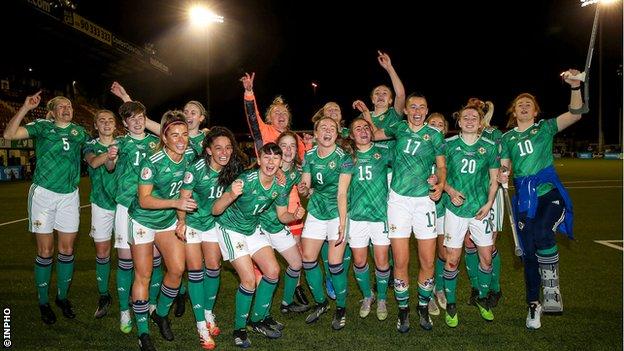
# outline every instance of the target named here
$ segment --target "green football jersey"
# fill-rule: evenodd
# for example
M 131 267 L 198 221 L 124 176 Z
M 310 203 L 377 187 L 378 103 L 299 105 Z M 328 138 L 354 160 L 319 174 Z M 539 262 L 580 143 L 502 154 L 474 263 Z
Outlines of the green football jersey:
M 33 183 L 51 191 L 64 194 L 71 193 L 77 189 L 80 178 L 80 170 L 82 150 L 89 138 L 84 128 L 73 123 L 64 128 L 57 127 L 53 121 L 39 119 L 25 125 L 29 137 L 35 140 L 36 165 Z
M 339 135 L 344 139 L 345 139 L 349 138 L 350 132 L 349 128 L 343 127 L 341 127 Z
M 408 122 L 404 120 L 384 130 L 386 135 L 397 140 L 394 151 L 393 175 L 390 188 L 399 195 L 413 197 L 419 197 L 428 196 L 430 186 L 427 181 L 431 173 L 431 168 L 436 160 L 436 156 L 444 156 L 445 144 L 443 135 L 439 130 L 427 125 L 423 125 L 416 133 L 409 127 Z
M 197 157 L 201 156 L 203 152 L 203 142 L 205 138 L 205 134 L 201 131 L 198 135 L 194 136 L 189 136 L 189 146 L 194 152 Z
M 450 202 L 450 197 L 445 192 L 445 202 L 446 208 L 458 216 L 464 218 L 470 218 L 474 217 L 480 208 L 487 203 L 488 197 L 490 180 L 489 173 L 490 169 L 497 169 L 500 165 L 496 146 L 494 142 L 481 136 L 474 144 L 470 145 L 466 144 L 460 134 L 446 139 L 446 146 L 447 184 L 463 194 L 465 198 L 464 203 L 458 207 Z
M 138 185 L 152 185 L 153 187 L 151 194 L 153 197 L 166 200 L 179 198 L 179 192 L 183 183 L 184 175 L 188 163 L 186 159 L 182 158 L 179 162 L 174 162 L 164 150 L 160 150 L 151 156 L 142 160 L 140 166 L 140 176 L 138 181 Z M 144 209 L 139 204 L 138 195 L 135 195 L 128 211 L 130 217 L 139 223 L 151 229 L 158 230 L 162 230 L 174 225 L 177 219 L 176 214 L 176 209 L 172 208 L 162 209 Z
M 141 161 L 147 156 L 151 156 L 159 143 L 159 138 L 151 134 L 146 134 L 143 139 L 137 139 L 127 134 L 116 139 L 116 143 L 118 148 L 118 158 L 115 171 L 116 184 L 115 199 L 117 203 L 125 207 L 129 207 L 137 193 Z
M 307 152 L 303 164 L 303 173 L 309 173 L 311 177 L 311 188 L 314 189 L 308 203 L 308 212 L 316 218 L 320 220 L 330 220 L 338 217 L 337 193 L 339 177 L 341 173 L 349 174 L 353 165 L 351 158 L 346 152 L 337 145 L 334 151 L 325 157 L 320 157 L 317 153 L 318 145 Z
M 387 212 L 388 190 L 387 170 L 391 163 L 392 159 L 392 151 L 384 145 L 373 144 L 367 151 L 356 151 L 356 161 L 351 170 L 352 177 L 348 191 L 348 208 L 349 218 L 356 221 L 383 222 L 387 221 Z
M 274 202 L 271 207 L 260 214 L 260 225 L 263 231 L 270 234 L 274 234 L 279 232 L 284 229 L 285 225 L 279 221 L 275 207 L 277 206 Z M 290 192 L 292 188 L 298 184 L 301 180 L 301 170 L 294 167 L 289 170 L 290 171 L 285 172 L 286 180 L 285 188 Z M 288 205 L 288 202 L 285 204 Z
M 552 151 L 553 141 L 553 136 L 558 132 L 558 128 L 556 118 L 541 120 L 523 132 L 519 132 L 516 128 L 510 130 L 503 135 L 501 143 L 502 147 L 501 159 L 511 159 L 514 177 L 522 177 L 536 174 L 543 169 L 552 165 L 554 160 Z M 540 196 L 548 192 L 553 188 L 552 184 L 543 184 L 538 187 L 538 195 Z
M 104 164 L 96 168 L 88 167 L 89 174 L 91 182 L 90 202 L 104 209 L 111 210 L 115 210 L 116 204 L 114 197 L 115 179 L 114 172 L 109 172 Z M 88 142 L 84 150 L 85 155 L 91 153 L 97 156 L 108 152 L 108 146 L 101 143 L 100 144 L 99 137 Z
M 393 107 L 389 107 L 387 111 L 377 116 L 371 116 L 372 121 L 375 127 L 382 129 L 387 129 L 393 125 L 398 123 L 403 120 L 402 116 Z M 393 150 L 396 144 L 396 140 L 389 140 L 385 141 L 382 141 L 377 144 L 387 145 L 389 150 Z
M 289 190 L 285 186 L 279 185 L 275 178 L 271 185 L 266 190 L 260 181 L 260 170 L 254 169 L 245 172 L 238 176 L 237 180 L 243 180 L 243 192 L 216 220 L 222 227 L 248 236 L 253 234 L 259 224 L 259 217 L 262 212 L 268 210 L 274 202 L 278 206 L 287 206 L 288 202 Z M 230 191 L 231 186 L 226 190 Z
M 482 132 L 482 135 L 488 139 L 495 142 L 496 145 L 500 145 L 503 133 L 497 128 L 493 127 L 488 127 L 490 128 L 484 128 Z
M 198 230 L 205 231 L 212 229 L 215 225 L 215 219 L 212 213 L 212 208 L 216 199 L 220 198 L 224 191 L 224 187 L 218 184 L 219 173 L 206 164 L 204 159 L 202 157 L 193 163 L 189 163 L 185 175 L 182 189 L 192 191 L 192 197 L 197 203 L 197 210 L 186 215 L 186 223 L 190 226 Z

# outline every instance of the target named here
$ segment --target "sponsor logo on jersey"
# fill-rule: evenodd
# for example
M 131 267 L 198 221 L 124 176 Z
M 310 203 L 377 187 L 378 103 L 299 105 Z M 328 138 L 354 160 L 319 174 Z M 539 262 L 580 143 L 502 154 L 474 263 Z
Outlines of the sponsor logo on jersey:
M 480 147 L 478 150 L 479 154 L 483 155 L 484 154 L 486 153 L 486 149 L 484 147 Z
M 77 136 L 78 135 L 78 131 L 74 129 L 72 129 L 70 133 L 74 136 Z
M 184 183 L 186 184 L 190 184 L 193 180 L 193 174 L 190 172 L 185 172 L 184 179 Z
M 331 161 L 328 165 L 328 167 L 331 169 L 333 169 L 337 166 L 336 165 L 335 161 Z
M 152 172 L 150 168 L 148 167 L 144 167 L 141 172 L 141 179 L 145 180 L 149 180 L 152 176 Z
M 430 140 L 430 135 L 428 134 L 424 134 L 423 137 L 424 140 L 426 141 Z
M 183 175 L 184 171 L 176 171 L 178 172 L 174 172 L 173 175 L 175 177 L 179 177 Z

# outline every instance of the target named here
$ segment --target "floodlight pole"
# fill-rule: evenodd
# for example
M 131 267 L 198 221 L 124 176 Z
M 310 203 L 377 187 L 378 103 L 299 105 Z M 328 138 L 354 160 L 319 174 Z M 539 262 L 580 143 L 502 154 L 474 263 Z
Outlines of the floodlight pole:
M 205 52 L 205 59 L 204 57 L 205 62 L 206 82 L 206 120 L 205 124 L 212 127 L 211 121 L 211 117 L 210 106 L 211 108 L 210 99 L 210 42 L 208 32 L 208 27 L 206 26 L 204 30 Z

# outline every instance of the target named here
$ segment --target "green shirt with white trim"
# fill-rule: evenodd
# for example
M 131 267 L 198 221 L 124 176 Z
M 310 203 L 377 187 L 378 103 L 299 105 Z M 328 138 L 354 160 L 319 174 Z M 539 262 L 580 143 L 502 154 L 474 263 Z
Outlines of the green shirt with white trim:
M 197 210 L 186 214 L 186 224 L 193 228 L 202 231 L 207 231 L 215 227 L 215 218 L 212 214 L 212 208 L 215 201 L 220 198 L 224 191 L 224 187 L 218 184 L 219 173 L 206 164 L 205 159 L 201 158 L 192 163 L 189 163 L 184 178 L 182 189 L 192 191 L 192 197 L 197 203 Z
M 109 172 L 104 164 L 96 168 L 89 166 L 88 170 L 91 182 L 90 202 L 104 209 L 114 211 L 116 206 L 113 192 L 115 187 L 115 175 L 113 171 Z M 88 142 L 83 153 L 86 155 L 91 153 L 97 156 L 108 152 L 108 146 L 102 144 L 98 138 Z
M 128 208 L 137 194 L 139 176 L 141 168 L 140 166 L 143 159 L 153 154 L 157 147 L 159 142 L 159 138 L 152 134 L 147 134 L 141 139 L 135 138 L 128 134 L 116 139 L 116 144 L 118 148 L 118 159 L 116 163 L 115 173 L 116 183 L 115 197 L 116 203 Z
M 348 191 L 348 208 L 349 218 L 356 221 L 381 222 L 387 221 L 388 184 L 387 175 L 387 170 L 392 162 L 393 151 L 389 150 L 387 146 L 375 143 L 366 151 L 356 151 L 356 161 L 351 170 L 352 177 Z

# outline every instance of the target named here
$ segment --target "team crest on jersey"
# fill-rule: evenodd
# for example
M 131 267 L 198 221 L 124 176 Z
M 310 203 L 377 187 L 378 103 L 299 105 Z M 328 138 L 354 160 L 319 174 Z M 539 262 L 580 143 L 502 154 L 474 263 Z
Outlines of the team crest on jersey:
M 271 198 L 276 198 L 278 195 L 278 193 L 274 191 L 271 195 L 273 197 Z
M 428 134 L 424 134 L 423 137 L 424 140 L 426 141 L 430 140 L 430 135 Z
M 479 154 L 483 155 L 484 154 L 486 153 L 486 149 L 484 147 L 480 147 L 478 150 Z
M 379 116 L 379 121 L 383 121 L 385 119 L 386 115 L 385 114 L 381 114 L 383 115 Z
M 535 128 L 531 130 L 531 134 L 533 134 L 533 135 L 537 133 L 539 129 L 540 128 Z
M 78 135 L 78 131 L 74 129 L 72 129 L 70 133 L 74 136 L 77 136 Z
M 290 175 L 290 179 L 293 180 L 296 178 L 296 174 L 295 173 L 291 173 Z
M 520 221 L 518 223 L 518 228 L 521 230 L 523 230 L 524 226 L 524 222 Z
M 152 176 L 152 172 L 150 168 L 148 167 L 144 167 L 141 172 L 141 179 L 145 180 L 149 180 Z
M 377 160 L 381 158 L 381 157 L 380 153 L 375 153 L 374 155 L 373 153 L 373 158 L 375 158 Z
M 190 172 L 185 172 L 184 179 L 184 183 L 186 184 L 190 184 L 193 180 L 193 174 Z
M 150 142 L 148 145 L 150 149 L 154 149 L 156 147 L 156 143 L 154 142 Z
M 391 224 L 390 226 L 390 230 L 391 232 L 395 232 L 397 230 L 397 226 L 395 224 Z
M 336 165 L 335 161 L 331 161 L 328 165 L 330 169 L 334 169 L 336 166 Z

